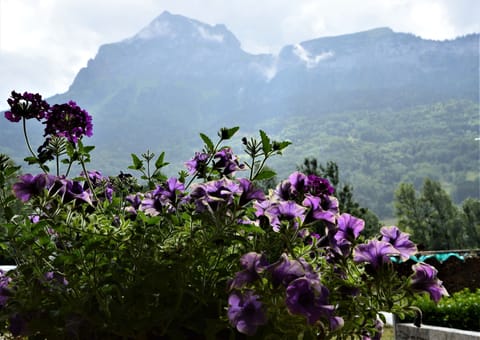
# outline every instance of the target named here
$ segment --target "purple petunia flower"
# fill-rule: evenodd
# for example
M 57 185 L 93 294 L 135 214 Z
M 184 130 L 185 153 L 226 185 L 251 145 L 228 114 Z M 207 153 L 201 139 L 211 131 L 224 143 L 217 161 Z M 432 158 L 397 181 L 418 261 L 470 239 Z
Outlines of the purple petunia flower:
M 438 270 L 432 266 L 425 263 L 418 263 L 411 267 L 414 271 L 414 273 L 411 282 L 411 288 L 416 291 L 425 292 L 429 294 L 431 299 L 437 303 L 444 296 L 449 296 L 449 295 L 446 289 L 442 284 L 442 282 L 437 277 Z
M 140 207 L 143 199 L 145 198 L 143 194 L 141 193 L 136 193 L 138 194 L 132 194 L 128 195 L 125 199 L 130 205 L 126 206 L 124 211 L 133 215 L 137 215 L 137 211 Z
M 354 262 L 358 263 L 367 262 L 375 269 L 379 268 L 381 266 L 385 263 L 389 263 L 390 261 L 389 257 L 393 255 L 398 255 L 401 253 L 396 249 L 388 242 L 381 241 L 375 240 L 371 240 L 366 244 L 362 244 L 358 245 L 355 249 L 354 256 Z
M 303 206 L 310 208 L 310 210 L 307 216 L 307 220 L 322 220 L 327 222 L 334 225 L 336 216 L 339 210 L 338 207 L 338 201 L 336 197 L 323 195 L 320 197 L 314 196 L 308 193 L 302 203 Z
M 363 336 L 362 335 L 362 340 L 380 340 L 382 337 L 384 325 L 382 321 L 378 319 L 375 322 L 375 331 L 374 329 L 373 335 L 369 332 L 365 332 Z
M 6 273 L 2 270 L 0 270 L 0 308 L 4 306 L 5 306 L 6 303 L 10 295 L 8 287 L 12 279 L 4 274 Z
M 328 304 L 328 297 L 329 293 L 328 289 L 317 281 L 309 280 L 308 278 L 302 277 L 291 282 L 286 289 L 286 305 L 290 313 L 298 315 L 302 315 L 306 317 L 309 324 L 313 324 L 323 317 L 329 320 L 333 316 L 334 306 Z M 340 321 L 335 318 L 335 322 Z
M 49 189 L 53 184 L 55 180 L 55 177 L 50 175 L 45 174 L 41 174 L 34 176 L 30 174 L 27 174 L 19 176 L 20 182 L 13 184 L 13 190 L 16 197 L 22 201 L 26 202 L 33 196 L 37 196 L 41 194 L 45 189 Z
M 218 170 L 219 170 L 222 175 L 227 176 L 232 174 L 236 171 L 245 169 L 245 165 L 239 163 L 237 156 L 235 156 L 231 148 L 227 147 L 217 152 L 214 157 L 215 161 L 213 167 Z
M 162 207 L 166 208 L 170 212 L 176 211 L 177 205 L 179 203 L 183 200 L 185 196 L 184 189 L 184 184 L 180 182 L 177 178 L 171 177 L 164 183 L 158 186 L 154 191 L 147 193 L 142 201 L 140 206 L 140 210 L 144 211 L 148 214 L 154 216 L 159 215 L 162 211 Z
M 220 204 L 229 205 L 233 203 L 235 196 L 241 195 L 242 191 L 239 184 L 227 178 L 224 178 L 220 180 L 198 184 L 193 187 L 190 197 L 195 203 L 197 207 L 197 211 L 202 212 L 209 209 L 215 211 Z
M 93 135 L 92 117 L 88 113 L 88 112 L 82 109 L 73 101 L 70 101 L 65 104 L 55 104 L 47 114 L 46 118 L 47 118 L 44 136 L 51 135 L 60 137 L 64 137 L 69 141 L 76 144 L 83 135 L 90 137 Z
M 337 229 L 329 231 L 329 237 L 331 245 L 332 250 L 341 255 L 347 256 L 350 251 L 352 243 L 358 238 L 361 232 L 364 228 L 364 221 L 349 214 L 345 213 L 338 217 L 337 222 Z
M 305 208 L 299 205 L 293 201 L 280 201 L 278 202 L 274 201 L 266 200 L 262 202 L 256 202 L 254 205 L 256 210 L 255 214 L 258 218 L 263 216 L 267 218 L 274 231 L 279 232 L 281 228 L 281 221 L 293 221 L 293 228 L 299 228 L 298 218 L 302 223 L 305 218 Z
M 337 221 L 338 229 L 334 237 L 338 244 L 343 244 L 346 242 L 350 243 L 357 239 L 364 228 L 365 222 L 361 219 L 355 217 L 347 213 L 343 213 L 345 214 L 340 215 Z
M 400 256 L 403 261 L 407 260 L 413 255 L 417 253 L 417 247 L 409 238 L 409 234 L 400 231 L 398 227 L 394 226 L 390 226 L 388 227 L 382 227 L 380 231 L 382 235 L 382 241 L 388 242 L 394 246 L 400 252 Z
M 66 286 L 69 284 L 66 278 L 62 275 L 58 273 L 50 271 L 50 272 L 45 273 L 44 277 L 45 281 L 49 282 L 53 282 L 61 285 Z
M 202 173 L 205 169 L 206 163 L 209 157 L 209 154 L 205 153 L 196 152 L 194 157 L 190 160 L 185 163 L 185 165 L 190 175 L 194 174 L 196 172 Z
M 7 101 L 10 107 L 10 110 L 5 112 L 5 118 L 12 122 L 19 122 L 22 118 L 27 119 L 36 118 L 38 121 L 44 118 L 50 108 L 49 104 L 43 100 L 41 94 L 34 94 L 26 92 L 22 94 L 12 91 L 11 96 Z
M 319 281 L 319 274 L 313 270 L 312 266 L 306 261 L 302 258 L 290 260 L 286 254 L 282 254 L 280 260 L 268 267 L 268 270 L 271 274 L 272 282 L 274 286 L 280 286 L 278 285 L 288 286 L 292 281 L 301 277 L 306 277 L 310 280 L 315 281 Z
M 267 321 L 266 315 L 262 304 L 259 300 L 259 296 L 255 295 L 252 291 L 246 291 L 243 296 L 238 292 L 231 293 L 228 299 L 229 308 L 227 312 L 230 323 L 233 326 L 241 333 L 251 336 L 255 334 L 258 327 L 266 323 Z
M 263 201 L 266 199 L 265 196 L 264 192 L 260 189 L 255 188 L 255 187 L 252 182 L 245 178 L 240 178 L 238 181 L 242 192 L 240 196 L 240 200 L 239 202 L 240 206 L 243 206 L 253 200 L 259 201 Z
M 264 254 L 260 254 L 255 252 L 250 252 L 243 255 L 240 260 L 241 265 L 244 269 L 244 270 L 237 272 L 234 278 L 229 285 L 230 289 L 237 288 L 242 288 L 246 283 L 251 283 L 260 278 L 259 274 L 265 271 L 269 264 Z

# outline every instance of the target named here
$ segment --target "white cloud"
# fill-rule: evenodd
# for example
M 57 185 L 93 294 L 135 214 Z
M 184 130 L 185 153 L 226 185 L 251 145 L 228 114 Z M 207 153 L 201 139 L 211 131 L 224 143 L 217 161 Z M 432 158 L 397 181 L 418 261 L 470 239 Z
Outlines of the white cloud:
M 397 32 L 410 32 L 428 39 L 449 39 L 459 35 L 480 31 L 478 16 L 480 12 L 480 0 L 334 0 L 262 0 L 178 0 L 174 1 L 136 0 L 0 0 L 0 79 L 0 96 L 10 90 L 15 83 L 27 90 L 28 85 L 34 86 L 46 96 L 66 91 L 79 69 L 87 64 L 88 59 L 93 58 L 101 44 L 120 41 L 135 35 L 165 10 L 192 18 L 211 25 L 224 24 L 235 34 L 246 51 L 258 53 L 277 53 L 282 46 L 320 37 L 350 33 L 387 25 Z M 315 63 L 317 56 L 309 56 L 310 63 Z M 205 36 L 219 41 L 220 36 Z M 5 102 L 4 98 L 0 98 L 0 108 Z
M 201 37 L 204 39 L 220 43 L 223 42 L 224 38 L 224 36 L 220 34 L 215 34 L 210 32 L 202 26 L 198 25 L 197 28 Z
M 305 49 L 301 44 L 295 44 L 293 48 L 293 53 L 299 57 L 304 62 L 308 69 L 309 68 L 313 68 L 318 65 L 318 63 L 334 56 L 334 52 L 330 51 L 327 51 L 322 53 L 318 55 L 312 56 L 310 52 Z

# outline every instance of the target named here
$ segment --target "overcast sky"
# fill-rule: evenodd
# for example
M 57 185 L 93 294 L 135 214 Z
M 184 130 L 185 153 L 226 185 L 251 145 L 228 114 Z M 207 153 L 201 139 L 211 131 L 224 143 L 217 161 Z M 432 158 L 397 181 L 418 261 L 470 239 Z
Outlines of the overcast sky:
M 67 91 L 78 71 L 87 64 L 89 59 L 94 58 L 100 45 L 122 40 L 135 34 L 165 10 L 211 24 L 225 24 L 241 42 L 246 51 L 255 53 L 264 52 L 277 53 L 282 46 L 315 38 L 349 33 L 387 26 L 398 32 L 409 32 L 427 39 L 441 40 L 454 38 L 461 35 L 480 32 L 480 0 L 162 0 L 0 0 L 0 109 L 4 109 L 11 90 L 37 92 L 46 97 Z

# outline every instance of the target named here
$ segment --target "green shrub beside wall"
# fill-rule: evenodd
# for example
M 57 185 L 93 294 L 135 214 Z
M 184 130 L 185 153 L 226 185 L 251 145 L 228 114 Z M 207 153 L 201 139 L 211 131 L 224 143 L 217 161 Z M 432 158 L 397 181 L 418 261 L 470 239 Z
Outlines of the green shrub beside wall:
M 476 331 L 480 331 L 480 288 L 474 292 L 468 289 L 455 293 L 451 296 L 442 298 L 437 306 L 427 295 L 419 297 L 414 304 L 422 310 L 423 314 L 423 323 L 430 325 Z

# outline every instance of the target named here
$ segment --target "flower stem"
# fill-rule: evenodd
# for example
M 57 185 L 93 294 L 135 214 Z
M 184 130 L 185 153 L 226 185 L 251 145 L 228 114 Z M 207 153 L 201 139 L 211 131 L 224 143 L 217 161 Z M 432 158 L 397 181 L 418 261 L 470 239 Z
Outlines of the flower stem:
M 47 173 L 48 175 L 48 171 L 40 161 L 34 152 L 30 144 L 27 131 L 26 124 L 26 120 L 24 116 L 22 119 L 24 136 L 26 143 L 28 149 L 34 158 L 38 161 L 39 165 L 46 175 Z

